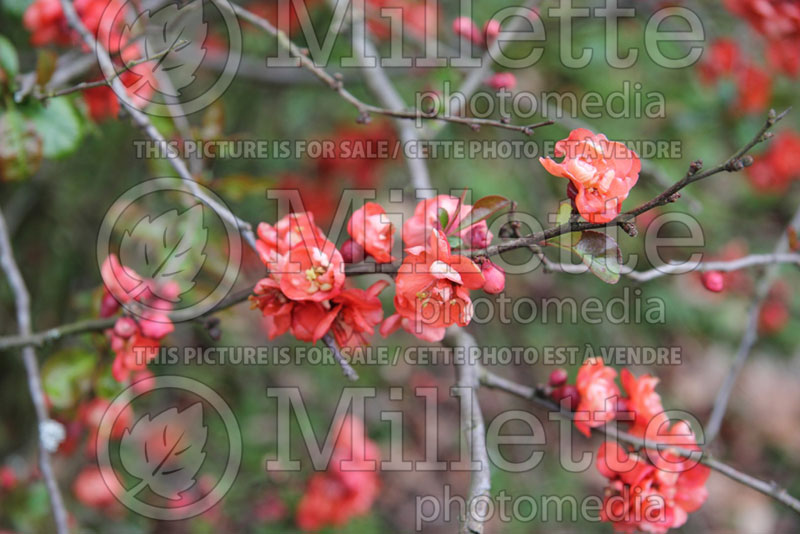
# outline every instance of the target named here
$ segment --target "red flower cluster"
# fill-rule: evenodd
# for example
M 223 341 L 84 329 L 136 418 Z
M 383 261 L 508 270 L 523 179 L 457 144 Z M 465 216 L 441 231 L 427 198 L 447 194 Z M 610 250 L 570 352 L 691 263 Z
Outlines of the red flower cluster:
M 746 113 L 762 112 L 769 104 L 772 90 L 772 81 L 769 73 L 746 58 L 742 52 L 737 42 L 731 39 L 722 38 L 716 40 L 711 43 L 708 56 L 699 66 L 701 80 L 708 85 L 715 84 L 722 79 L 731 79 L 735 82 L 737 90 L 737 99 L 734 105 L 737 112 Z
M 800 134 L 790 130 L 785 130 L 780 132 L 770 144 L 768 149 L 755 159 L 754 163 L 748 169 L 748 176 L 753 187 L 759 190 L 769 192 L 784 192 L 793 180 L 800 179 Z
M 123 27 L 126 19 L 121 12 L 126 4 L 117 0 L 75 0 L 74 7 L 82 22 L 101 44 L 107 47 L 112 54 L 119 53 L 122 64 L 143 58 L 140 45 L 136 43 L 130 44 L 123 41 Z M 26 10 L 23 16 L 23 24 L 31 33 L 31 43 L 35 46 L 43 46 L 53 44 L 65 46 L 78 43 L 81 39 L 69 26 L 59 0 L 35 0 Z M 140 108 L 146 105 L 154 90 L 155 82 L 152 66 L 145 64 L 140 64 L 128 69 L 119 76 L 119 80 L 124 84 L 133 104 Z M 89 115 L 95 121 L 117 116 L 120 105 L 116 96 L 109 86 L 100 86 L 84 90 L 83 96 L 87 106 Z
M 79 39 L 78 34 L 71 30 L 62 9 L 60 0 L 35 0 L 26 10 L 23 16 L 23 24 L 26 29 L 31 32 L 31 43 L 35 46 L 54 44 L 65 46 L 77 43 Z M 103 13 L 108 9 L 113 9 L 114 14 L 122 9 L 124 3 L 117 0 L 75 0 L 74 5 L 76 12 L 87 29 L 101 42 L 106 42 L 112 33 L 119 30 L 111 27 L 109 23 L 114 17 L 103 17 Z
M 367 344 L 367 337 L 383 319 L 383 310 L 377 295 L 390 284 L 382 280 L 366 290 L 345 287 L 344 263 L 363 261 L 368 256 L 378 263 L 393 262 L 394 227 L 380 204 L 369 202 L 354 212 L 348 223 L 349 238 L 339 251 L 315 223 L 312 214 L 291 214 L 281 219 L 275 226 L 265 223 L 259 224 L 257 246 L 261 260 L 269 270 L 269 275 L 257 283 L 251 300 L 263 313 L 268 336 L 272 339 L 289 331 L 301 341 L 316 342 L 330 331 L 341 347 L 352 349 Z M 451 240 L 463 249 L 482 249 L 490 243 L 492 236 L 485 221 L 468 224 L 472 206 L 455 197 L 442 195 L 419 203 L 412 218 L 403 224 L 403 238 L 407 253 L 396 278 L 395 313 L 381 324 L 380 333 L 385 336 L 401 327 L 424 340 L 438 341 L 443 338 L 445 328 L 453 324 L 464 326 L 472 319 L 472 306 L 468 290 L 481 288 L 494 293 L 504 290 L 505 273 L 485 257 L 476 262 L 465 256 L 453 253 Z
M 377 463 L 380 457 L 377 445 L 367 437 L 362 421 L 351 417 L 347 417 L 338 423 L 338 434 L 330 464 L 326 472 L 313 475 L 308 484 L 306 492 L 300 502 L 296 514 L 296 522 L 301 529 L 307 531 L 315 531 L 327 526 L 342 526 L 354 517 L 366 514 L 377 497 L 380 486 Z
M 767 57 L 772 67 L 790 76 L 796 77 L 800 72 L 800 4 L 795 0 L 725 0 L 726 7 L 735 14 L 742 17 L 760 34 L 767 40 Z
M 132 372 L 144 370 L 148 362 L 157 356 L 160 340 L 173 331 L 174 326 L 168 314 L 172 306 L 170 302 L 155 295 L 177 296 L 177 285 L 168 284 L 155 290 L 154 281 L 141 277 L 131 269 L 121 265 L 117 257 L 112 254 L 106 260 L 101 268 L 101 274 L 104 284 L 104 289 L 100 307 L 100 317 L 110 317 L 119 311 L 121 305 L 133 302 L 140 303 L 146 306 L 137 319 L 127 316 L 120 317 L 112 328 L 106 332 L 116 356 L 112 368 L 112 373 L 115 379 L 121 382 L 127 380 Z
M 345 276 L 343 268 L 344 262 L 340 252 L 325 236 L 310 214 L 290 214 L 282 219 L 274 226 L 264 223 L 259 224 L 257 246 L 261 259 L 270 271 L 269 276 L 257 282 L 251 300 L 263 313 L 270 340 L 289 331 L 301 341 L 316 342 L 331 330 L 341 347 L 355 347 L 365 343 L 365 335 L 374 333 L 374 327 L 384 318 L 381 304 L 377 296 L 388 283 L 379 281 L 365 291 L 353 288 L 344 288 Z
M 540 158 L 540 162 L 548 172 L 556 176 L 568 179 L 577 191 L 574 200 L 580 214 L 588 221 L 594 223 L 605 223 L 611 221 L 620 213 L 622 204 L 637 181 L 641 167 L 641 162 L 637 154 L 621 143 L 609 141 L 604 134 L 595 134 L 584 128 L 572 130 L 568 138 L 557 142 L 555 146 L 555 156 L 565 158 L 560 164 L 549 158 Z
M 692 459 L 684 458 L 667 448 L 636 453 L 633 448 L 607 441 L 600 446 L 597 459 L 597 469 L 609 480 L 601 513 L 602 519 L 613 523 L 617 532 L 645 532 L 660 534 L 684 524 L 689 514 L 699 508 L 707 498 L 705 483 L 711 470 Z M 663 408 L 660 396 L 654 390 L 659 380 L 648 374 L 637 378 L 625 368 L 621 373 L 621 384 L 626 396 L 620 398 L 620 391 L 614 381 L 617 372 L 597 358 L 589 358 L 578 371 L 576 387 L 560 385 L 566 381 L 566 373 L 562 370 L 554 371 L 549 383 L 560 386 L 551 392 L 554 399 L 578 397 L 575 419 L 576 428 L 588 436 L 591 429 L 615 419 L 620 423 L 627 425 L 630 434 L 650 441 L 690 450 L 700 450 L 688 424 L 683 421 L 671 423 Z

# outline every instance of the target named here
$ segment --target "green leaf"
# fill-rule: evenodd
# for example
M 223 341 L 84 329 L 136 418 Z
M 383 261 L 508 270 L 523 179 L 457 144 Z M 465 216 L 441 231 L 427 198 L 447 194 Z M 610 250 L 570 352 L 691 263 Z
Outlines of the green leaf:
M 588 267 L 591 272 L 603 281 L 610 284 L 616 284 L 620 278 L 622 255 L 617 243 L 613 238 L 600 232 L 592 231 L 585 231 L 580 234 L 580 239 L 573 245 L 556 240 L 546 243 L 552 246 L 556 246 L 567 250 L 571 250 L 578 255 L 584 265 Z
M 19 17 L 21 17 L 25 11 L 33 2 L 33 0 L 3 0 L 3 2 L 0 2 L 0 11 L 4 11 L 12 15 Z
M 449 221 L 449 215 L 447 211 L 443 208 L 438 208 L 438 217 L 440 225 L 442 230 L 444 230 L 448 227 Z
M 448 236 L 448 241 L 450 245 L 451 249 L 459 249 L 463 247 L 463 243 L 460 237 L 458 236 Z
M 97 395 L 99 397 L 107 399 L 114 399 L 125 387 L 113 377 L 112 373 L 111 364 L 103 367 L 100 373 L 95 377 L 94 386 L 94 391 Z
M 12 108 L 0 115 L 0 178 L 7 181 L 13 181 L 28 178 L 38 167 L 42 158 L 42 141 L 38 135 L 33 124 L 29 121 L 18 111 Z
M 571 218 L 573 209 L 571 201 L 565 201 L 560 204 L 556 219 L 557 226 L 560 226 L 569 222 Z M 572 233 L 562 234 L 556 238 L 559 242 L 561 244 L 571 248 L 579 242 L 581 238 L 581 234 L 578 232 L 570 232 Z
M 4 36 L 0 34 L 0 83 L 14 78 L 19 73 L 19 62 L 16 50 L 12 43 Z
M 66 349 L 49 357 L 42 368 L 42 376 L 44 389 L 50 401 L 55 408 L 64 409 L 74 406 L 83 394 L 91 388 L 91 378 L 97 363 L 96 355 L 79 349 Z
M 572 205 L 570 201 L 565 201 L 560 204 L 556 219 L 556 225 L 560 226 L 567 223 L 570 219 L 572 214 Z
M 33 104 L 24 111 L 33 122 L 37 132 L 43 141 L 43 155 L 47 158 L 58 158 L 67 156 L 76 150 L 85 132 L 83 121 L 68 98 L 64 97 L 59 97 L 49 100 L 46 106 Z
M 506 208 L 511 205 L 511 200 L 505 197 L 497 195 L 490 195 L 477 200 L 474 204 L 470 212 L 462 220 L 459 229 L 459 231 L 478 223 Z

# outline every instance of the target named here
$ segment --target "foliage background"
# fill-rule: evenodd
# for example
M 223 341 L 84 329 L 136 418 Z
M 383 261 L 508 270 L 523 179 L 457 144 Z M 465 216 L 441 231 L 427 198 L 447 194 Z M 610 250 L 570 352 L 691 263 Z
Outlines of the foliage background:
M 58 158 L 46 158 L 36 172 L 24 179 L 0 183 L 0 200 L 13 234 L 17 258 L 32 294 L 36 330 L 94 315 L 100 276 L 94 261 L 95 234 L 107 207 L 125 190 L 149 177 L 171 174 L 163 161 L 136 160 L 132 143 L 144 137 L 124 119 L 94 124 L 87 119 L 81 97 L 62 97 L 76 115 L 61 134 L 67 150 Z M 681 346 L 682 365 L 634 370 L 658 375 L 665 407 L 686 410 L 704 421 L 741 337 L 751 291 L 712 294 L 703 290 L 696 276 L 667 277 L 641 285 L 625 280 L 612 287 L 588 275 L 547 274 L 540 271 L 508 279 L 506 295 L 612 299 L 637 288 L 642 299 L 661 298 L 666 308 L 666 324 L 505 324 L 473 325 L 469 329 L 485 346 Z M 594 59 L 586 69 L 568 70 L 558 65 L 557 25 L 545 18 L 548 35 L 544 59 L 533 68 L 515 72 L 520 90 L 611 93 L 627 80 L 642 83 L 642 93 L 659 90 L 668 102 L 665 120 L 607 118 L 589 121 L 593 129 L 616 139 L 679 139 L 683 157 L 652 164 L 677 181 L 693 159 L 720 162 L 758 130 L 765 113 L 741 114 L 735 107 L 735 89 L 728 83 L 702 85 L 696 67 L 671 72 L 655 65 L 643 54 L 632 69 L 612 70 L 603 61 L 603 26 L 597 19 L 576 21 L 575 44 L 594 48 Z M 186 374 L 210 384 L 234 407 L 245 437 L 245 460 L 235 486 L 220 506 L 232 532 L 294 532 L 291 513 L 272 521 L 257 520 L 258 510 L 279 499 L 291 510 L 301 495 L 309 471 L 283 476 L 263 471 L 264 458 L 275 450 L 274 402 L 265 397 L 266 386 L 299 385 L 318 433 L 327 428 L 339 390 L 346 385 L 338 369 L 325 367 L 155 366 L 155 374 Z M 741 469 L 785 485 L 791 494 L 800 494 L 800 388 L 800 329 L 797 269 L 782 268 L 783 289 L 791 314 L 786 328 L 759 341 L 737 386 L 715 453 Z M 324 139 L 354 126 L 355 112 L 332 92 L 306 77 L 291 85 L 250 80 L 240 76 L 213 109 L 189 117 L 199 136 L 204 131 L 234 139 Z M 743 173 L 718 176 L 691 187 L 683 200 L 665 209 L 686 211 L 700 219 L 707 243 L 702 252 L 713 258 L 732 245 L 751 253 L 769 252 L 800 201 L 797 182 L 780 195 L 757 191 Z M 522 210 L 541 217 L 556 210 L 564 195 L 564 181 L 548 176 L 536 160 L 440 160 L 430 161 L 430 172 L 438 188 L 472 188 L 475 196 L 501 194 L 518 201 Z M 204 182 L 225 198 L 240 217 L 253 222 L 273 220 L 273 210 L 264 199 L 264 189 L 276 186 L 287 173 L 299 176 L 313 192 L 320 186 L 316 162 L 305 160 L 213 160 L 206 161 Z M 798 519 L 765 497 L 713 473 L 709 483 L 710 498 L 680 532 L 798 532 Z M 35 464 L 35 422 L 18 356 L 10 352 L 0 357 L 0 461 L 25 471 Z M 446 482 L 464 494 L 468 480 L 463 473 L 384 473 L 382 494 L 371 516 L 350 523 L 347 532 L 412 531 L 415 494 L 438 494 Z M 601 495 L 604 480 L 595 471 L 573 475 L 558 467 L 557 425 L 545 422 L 548 438 L 544 463 L 532 472 L 514 475 L 494 470 L 493 491 L 505 490 L 512 495 Z M 454 377 L 452 368 L 402 365 L 358 368 L 363 383 L 381 388 L 405 387 L 404 409 L 411 457 L 420 456 L 424 424 L 421 400 L 413 398 L 412 387 L 431 383 L 446 392 Z M 81 506 L 67 490 L 67 504 L 85 532 L 147 532 L 214 532 L 215 527 L 204 517 L 176 524 L 159 524 L 128 514 L 113 517 Z M 45 532 L 50 518 L 42 482 L 33 482 L 0 497 L 0 527 L 21 532 Z M 39 351 L 43 365 L 66 350 L 92 359 L 94 393 L 112 396 L 115 387 L 106 376 L 112 355 L 99 336 L 82 336 Z M 746 25 L 712 3 L 692 3 L 703 19 L 709 37 L 737 36 L 758 64 L 764 61 L 758 39 Z M 0 7 L 0 32 L 16 46 L 23 73 L 35 68 L 37 56 L 19 19 L 27 0 L 4 0 Z M 256 314 L 243 305 L 222 314 L 222 345 L 268 344 Z M 462 75 L 453 69 L 393 71 L 393 80 L 405 96 L 451 79 L 456 87 Z M 610 525 L 537 520 L 530 524 L 489 524 L 489 532 L 611 532 Z M 458 456 L 457 401 L 441 400 L 439 428 L 441 458 Z M 402 161 L 376 165 L 376 185 L 383 193 L 392 187 L 410 188 Z M 519 139 L 518 133 L 447 126 L 441 139 Z M 770 105 L 779 109 L 799 104 L 797 80 L 777 77 Z M 167 342 L 171 345 L 214 345 L 202 325 L 180 326 Z M 276 43 L 245 26 L 245 50 L 261 65 Z M 529 384 L 544 382 L 554 366 L 536 365 L 495 371 Z M 483 391 L 479 394 L 488 420 L 501 410 L 527 406 L 498 392 Z M 13 303 L 7 285 L 0 284 L 0 329 L 5 335 L 14 331 Z M 55 460 L 65 490 L 85 460 L 80 452 Z M 625 206 L 649 199 L 664 187 L 644 175 Z M 622 25 L 622 42 L 641 48 L 645 16 Z M 261 275 L 258 262 L 249 251 L 237 287 L 247 287 Z M 556 125 L 537 131 L 532 142 L 554 141 L 565 137 L 569 129 Z M 367 424 L 372 438 L 385 445 L 389 430 L 373 413 Z M 347 87 L 365 101 L 373 101 L 355 72 L 347 72 Z M 457 14 L 455 3 L 443 7 L 443 39 L 456 44 L 447 26 Z M 642 253 L 643 239 L 624 236 L 619 241 L 624 253 Z M 475 20 L 484 21 L 496 6 L 487 1 L 475 5 Z M 575 450 L 594 450 L 597 441 L 574 434 Z M 376 343 L 411 345 L 420 343 L 402 333 Z M 327 176 L 326 192 L 348 186 L 348 181 Z M 315 20 L 323 25 L 330 13 L 324 8 L 315 8 Z M 453 525 L 426 526 L 425 532 L 452 532 Z M 335 51 L 341 55 L 350 50 L 346 38 L 339 38 Z M 798 129 L 796 112 L 780 128 Z M 677 249 L 674 258 L 685 258 L 693 249 Z M 74 408 L 59 413 L 66 421 L 74 416 Z M 171 125 L 160 120 L 162 130 L 171 134 Z M 287 336 L 276 344 L 293 343 Z

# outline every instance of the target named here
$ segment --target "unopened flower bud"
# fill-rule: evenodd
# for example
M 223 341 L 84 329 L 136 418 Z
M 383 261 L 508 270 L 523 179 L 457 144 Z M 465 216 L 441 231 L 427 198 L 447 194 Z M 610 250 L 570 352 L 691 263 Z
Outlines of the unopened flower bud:
M 580 394 L 575 386 L 571 385 L 565 385 L 552 391 L 551 398 L 562 407 L 570 411 L 574 411 L 577 407 L 580 401 Z
M 562 368 L 560 368 L 551 372 L 548 382 L 548 385 L 554 388 L 559 388 L 565 384 L 568 378 L 568 374 L 566 370 Z
M 717 271 L 706 271 L 701 276 L 702 282 L 705 288 L 710 291 L 715 292 L 722 292 L 724 288 L 725 283 L 724 276 L 721 272 Z
M 365 260 L 365 252 L 363 247 L 352 239 L 349 239 L 343 243 L 340 252 L 345 263 L 357 263 Z
M 468 17 L 457 17 L 453 23 L 453 32 L 460 37 L 471 41 L 476 44 L 483 45 L 483 38 L 480 30 L 473 20 Z
M 490 19 L 485 23 L 483 33 L 484 33 L 485 41 L 487 46 L 498 37 L 501 29 L 501 25 L 498 21 L 494 19 Z
M 501 268 L 488 260 L 481 265 L 481 270 L 485 280 L 483 289 L 486 293 L 495 294 L 502 292 L 505 286 L 505 274 L 502 268 Z

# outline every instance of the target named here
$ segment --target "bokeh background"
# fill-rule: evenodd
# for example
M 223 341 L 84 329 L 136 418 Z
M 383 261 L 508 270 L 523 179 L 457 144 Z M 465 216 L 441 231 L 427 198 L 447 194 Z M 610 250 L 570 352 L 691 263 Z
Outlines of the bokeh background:
M 776 61 L 773 40 L 751 21 L 716 2 L 636 2 L 637 16 L 620 24 L 621 48 L 640 48 L 639 62 L 627 70 L 612 69 L 604 62 L 604 23 L 595 17 L 575 20 L 574 44 L 594 50 L 593 62 L 579 70 L 563 68 L 558 58 L 558 22 L 544 15 L 547 37 L 543 59 L 532 68 L 514 71 L 517 90 L 583 94 L 591 90 L 607 96 L 628 82 L 641 84 L 640 96 L 658 91 L 666 102 L 665 118 L 629 117 L 575 118 L 614 140 L 679 140 L 680 157 L 651 159 L 625 206 L 648 200 L 683 175 L 691 161 L 722 162 L 760 128 L 769 108 L 798 107 L 798 40 Z M 242 428 L 245 457 L 236 483 L 224 500 L 208 514 L 177 523 L 148 520 L 117 506 L 87 507 L 73 487 L 77 476 L 94 459 L 87 451 L 88 431 L 79 421 L 82 408 L 96 398 L 111 398 L 121 389 L 108 372 L 113 355 L 102 333 L 69 338 L 38 351 L 49 395 L 59 396 L 52 413 L 69 428 L 69 441 L 55 457 L 56 469 L 78 532 L 146 533 L 297 532 L 294 511 L 312 472 L 307 461 L 298 473 L 265 472 L 264 460 L 276 452 L 275 401 L 266 397 L 266 387 L 299 386 L 318 434 L 328 428 L 340 390 L 348 385 L 337 368 L 326 366 L 151 366 L 152 373 L 191 376 L 213 387 L 231 406 Z M 17 258 L 33 297 L 33 317 L 36 330 L 95 316 L 101 281 L 95 259 L 96 233 L 107 208 L 124 191 L 148 178 L 174 174 L 165 160 L 136 159 L 133 141 L 145 139 L 124 116 L 93 120 L 83 97 L 77 93 L 51 101 L 48 129 L 60 148 L 44 154 L 31 150 L 26 170 L 20 173 L 8 128 L 1 130 L 0 203 L 11 230 Z M 628 293 L 630 302 L 659 299 L 666 311 L 664 323 L 587 324 L 583 321 L 474 324 L 467 328 L 483 346 L 586 347 L 681 347 L 681 365 L 633 368 L 657 376 L 665 407 L 686 411 L 705 421 L 743 334 L 747 311 L 763 269 L 755 268 L 728 276 L 726 290 L 718 295 L 705 290 L 698 275 L 670 276 L 641 284 L 625 279 L 613 287 L 591 276 L 536 272 L 507 278 L 506 295 L 533 299 L 598 297 L 605 301 Z M 800 324 L 797 268 L 783 266 L 762 313 L 759 339 L 736 386 L 714 454 L 746 472 L 781 484 L 800 495 Z M 275 52 L 276 42 L 251 26 L 243 25 L 246 65 L 220 101 L 188 118 L 195 139 L 330 140 L 394 138 L 393 124 L 376 116 L 370 125 L 357 125 L 355 110 L 304 72 L 266 69 L 265 58 Z M 751 253 L 770 252 L 800 203 L 799 118 L 795 111 L 775 129 L 786 140 L 778 152 L 763 144 L 754 150 L 757 166 L 738 174 L 723 174 L 689 187 L 681 200 L 656 212 L 682 211 L 700 220 L 706 246 L 673 249 L 673 260 L 700 250 L 707 259 L 731 259 Z M 377 188 L 382 199 L 390 188 L 410 189 L 408 172 L 402 160 L 212 158 L 202 161 L 196 177 L 226 200 L 236 214 L 251 222 L 274 221 L 276 207 L 264 199 L 267 188 L 298 187 L 324 228 L 343 188 Z M 36 472 L 35 420 L 18 354 L 10 350 L 0 357 L 0 463 L 7 477 L 0 488 L 0 532 L 52 532 L 46 491 Z M 451 366 L 399 364 L 357 367 L 363 386 L 403 387 L 407 458 L 422 458 L 425 432 L 438 431 L 440 459 L 459 457 L 458 403 L 447 394 L 455 376 Z M 439 159 L 428 161 L 434 185 L 442 191 L 470 187 L 475 198 L 493 193 L 517 200 L 521 210 L 546 221 L 565 197 L 565 181 L 549 176 L 536 159 Z M 708 481 L 709 499 L 678 532 L 792 533 L 800 528 L 797 516 L 764 496 L 714 473 Z M 548 430 L 544 461 L 535 470 L 517 475 L 494 470 L 492 491 L 517 495 L 602 496 L 604 479 L 593 470 L 571 474 L 559 467 L 557 424 L 547 422 L 546 414 L 502 393 L 482 390 L 479 395 L 487 419 L 510 408 L 535 410 Z M 416 495 L 439 495 L 446 483 L 461 495 L 467 492 L 468 476 L 458 472 L 381 473 L 382 491 L 370 514 L 324 532 L 412 532 Z M 655 64 L 643 50 L 644 27 L 655 8 L 682 3 L 701 17 L 707 37 L 699 64 L 669 71 Z M 296 344 L 288 335 L 269 343 L 258 313 L 242 304 L 220 314 L 218 342 L 202 322 L 179 325 L 164 346 L 282 346 Z M 32 46 L 21 19 L 29 0 L 3 0 L 0 6 L 0 34 L 17 50 L 21 72 L 30 72 L 65 48 Z M 456 88 L 465 75 L 456 68 L 424 69 L 389 69 L 390 78 L 410 103 L 416 91 L 440 89 L 446 80 Z M 612 532 L 608 524 L 537 517 L 531 524 L 490 522 L 487 532 Z M 515 131 L 447 125 L 439 139 L 527 139 Z M 544 382 L 556 366 L 540 364 L 493 369 L 498 373 L 531 385 Z M 412 395 L 417 386 L 437 386 L 440 392 L 438 428 L 426 428 L 423 400 Z M 388 444 L 388 425 L 379 421 L 379 408 L 397 408 L 383 397 L 369 408 L 366 431 L 380 447 Z M 14 308 L 8 285 L 0 282 L 0 329 L 3 335 L 15 333 Z M 439 9 L 439 39 L 452 48 L 459 44 L 450 27 L 459 7 L 450 2 Z M 246 249 L 237 288 L 247 288 L 263 275 L 263 265 Z M 375 102 L 357 70 L 341 70 L 333 59 L 333 71 L 342 71 L 347 88 L 365 101 Z M 540 147 L 567 136 L 572 124 L 558 121 L 529 139 Z M 500 5 L 476 1 L 472 18 L 481 26 Z M 643 255 L 643 239 L 620 235 L 622 253 Z M 373 342 L 391 347 L 423 344 L 404 333 Z M 309 8 L 319 28 L 330 19 L 330 9 L 314 1 Z M 599 440 L 573 434 L 575 453 L 595 450 Z M 265 0 L 247 3 L 257 13 L 274 17 L 274 3 Z M 158 128 L 171 139 L 181 135 L 170 120 L 158 119 Z M 424 532 L 454 532 L 457 522 L 426 525 Z M 333 58 L 349 54 L 348 40 L 340 37 Z M 0 105 L 0 123 L 11 110 L 8 100 Z M 305 458 L 295 427 L 296 456 Z M 664 235 L 680 235 L 680 228 L 665 227 Z M 521 447 L 507 454 L 521 458 L 528 454 Z M 529 252 L 516 252 L 508 261 L 517 261 Z M 383 295 L 388 312 L 392 292 Z M 406 47 L 419 51 L 412 38 Z M 572 379 L 578 366 L 568 366 Z

